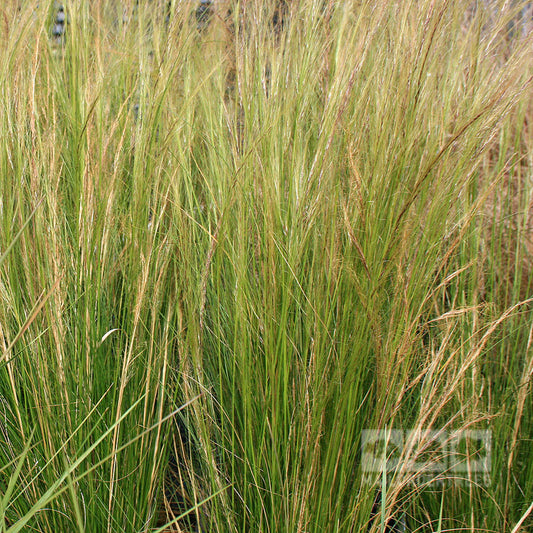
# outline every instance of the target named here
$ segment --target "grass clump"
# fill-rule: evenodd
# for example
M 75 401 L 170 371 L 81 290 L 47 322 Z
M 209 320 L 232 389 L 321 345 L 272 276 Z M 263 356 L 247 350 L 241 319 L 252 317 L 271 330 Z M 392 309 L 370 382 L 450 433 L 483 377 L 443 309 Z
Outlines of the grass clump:
M 385 531 L 393 519 L 414 531 L 526 531 L 531 524 L 532 475 L 530 463 L 532 350 L 531 279 L 531 46 L 521 14 L 527 3 L 489 2 L 465 10 L 464 3 L 435 0 L 412 2 L 253 2 L 212 5 L 208 24 L 199 25 L 191 6 L 180 2 L 116 3 L 99 1 L 65 3 L 66 29 L 60 40 L 49 38 L 55 4 L 6 2 L 0 26 L 0 110 L 0 528 L 2 532 L 114 531 L 318 532 Z M 366 430 L 397 432 L 383 451 L 398 461 L 384 471 L 364 463 Z M 491 436 L 490 461 L 481 473 L 475 469 L 488 454 L 487 434 Z

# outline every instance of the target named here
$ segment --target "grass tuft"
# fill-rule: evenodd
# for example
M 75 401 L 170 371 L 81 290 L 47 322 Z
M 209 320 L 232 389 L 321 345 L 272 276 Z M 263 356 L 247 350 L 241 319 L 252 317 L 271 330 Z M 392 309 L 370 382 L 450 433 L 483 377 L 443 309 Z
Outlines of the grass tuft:
M 96 533 L 185 531 L 285 533 L 387 531 L 405 526 L 408 531 L 526 531 L 532 528 L 533 473 L 529 450 L 532 433 L 533 131 L 530 2 L 425 0 L 336 2 L 332 0 L 214 2 L 207 15 L 188 2 L 64 2 L 64 34 L 53 36 L 56 3 L 8 1 L 0 9 L 0 383 L 0 533 L 23 531 Z M 365 430 L 382 431 L 384 449 L 365 448 Z M 387 468 L 368 468 L 365 451 Z

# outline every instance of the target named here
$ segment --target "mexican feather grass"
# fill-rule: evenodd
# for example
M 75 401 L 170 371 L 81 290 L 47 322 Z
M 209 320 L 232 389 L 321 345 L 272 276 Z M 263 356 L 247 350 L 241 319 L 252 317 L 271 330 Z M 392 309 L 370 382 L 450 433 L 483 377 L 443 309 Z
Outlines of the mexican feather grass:
M 410 531 L 528 532 L 533 526 L 532 397 L 533 139 L 531 37 L 524 14 L 528 3 L 430 0 L 319 1 L 214 3 L 208 24 L 196 25 L 193 6 L 184 2 L 65 2 L 65 31 L 60 39 L 51 39 L 55 2 L 5 1 L 0 12 L 0 532 L 114 532 L 183 531 L 287 533 L 384 531 L 405 520 Z M 363 462 L 365 429 L 405 434 L 394 469 L 373 469 Z M 491 436 L 490 462 L 479 476 L 479 439 L 466 439 L 451 457 L 453 440 L 475 429 Z

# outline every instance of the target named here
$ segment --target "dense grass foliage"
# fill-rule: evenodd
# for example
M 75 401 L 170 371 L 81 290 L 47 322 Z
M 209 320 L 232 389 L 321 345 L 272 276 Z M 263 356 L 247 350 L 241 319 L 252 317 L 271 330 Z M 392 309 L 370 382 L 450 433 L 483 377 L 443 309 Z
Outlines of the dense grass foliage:
M 209 25 L 199 24 L 189 2 L 67 1 L 64 36 L 53 37 L 54 3 L 6 1 L 0 11 L 0 532 L 127 532 L 174 531 L 289 533 L 384 531 L 389 518 L 405 516 L 409 531 L 525 532 L 533 528 L 532 398 L 533 133 L 531 36 L 518 23 L 521 3 L 432 0 L 292 1 L 282 9 L 273 2 L 254 1 L 214 4 Z M 488 430 L 493 438 L 490 471 L 482 480 L 470 465 L 477 455 L 470 442 L 462 451 L 466 466 L 462 471 L 430 469 L 444 459 L 425 430 L 432 429 L 446 442 L 468 429 Z M 420 430 L 421 439 L 407 439 L 394 470 L 367 472 L 362 461 L 363 430 Z

